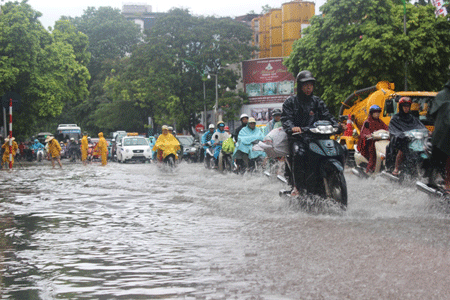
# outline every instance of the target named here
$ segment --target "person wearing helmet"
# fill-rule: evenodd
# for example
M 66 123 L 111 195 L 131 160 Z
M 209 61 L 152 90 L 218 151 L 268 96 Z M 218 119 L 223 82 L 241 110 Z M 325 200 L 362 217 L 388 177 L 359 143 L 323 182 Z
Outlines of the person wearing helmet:
M 220 152 L 222 148 L 222 144 L 225 140 L 229 138 L 231 136 L 225 130 L 225 124 L 222 120 L 217 123 L 217 129 L 214 133 L 211 139 L 211 143 L 212 142 L 214 146 L 214 151 L 215 165 L 217 168 L 218 164 L 218 159 Z
M 249 118 L 247 126 L 242 129 L 239 134 L 238 139 L 235 150 L 233 154 L 234 157 L 241 170 L 254 167 L 255 160 L 259 157 L 265 157 L 266 155 L 264 151 L 253 151 L 253 146 L 264 139 L 264 135 L 260 129 L 256 125 L 256 121 L 253 117 Z
M 361 155 L 365 157 L 369 162 L 365 172 L 369 174 L 375 171 L 377 157 L 376 156 L 375 141 L 371 139 L 372 133 L 378 130 L 388 130 L 388 126 L 380 119 L 380 115 L 382 110 L 378 105 L 372 105 L 369 110 L 369 116 L 365 121 L 362 126 L 360 137 L 358 141 L 357 148 Z
M 309 144 L 302 138 L 292 138 L 292 133 L 302 133 L 301 127 L 309 127 L 319 120 L 328 120 L 335 126 L 341 126 L 329 111 L 324 102 L 317 96 L 313 95 L 316 80 L 310 71 L 304 70 L 299 72 L 296 78 L 297 86 L 297 95 L 288 97 L 283 104 L 282 109 L 281 121 L 284 129 L 289 137 L 289 144 L 290 152 L 289 159 L 294 170 L 294 177 L 286 166 L 286 175 L 293 190 L 294 195 L 298 193 L 294 186 L 303 186 L 305 182 L 305 160 L 304 155 Z
M 245 126 L 246 128 L 249 118 L 249 116 L 248 115 L 244 113 L 245 114 L 241 114 L 240 118 L 241 124 L 238 128 L 236 128 L 235 132 L 233 136 L 233 137 L 237 143 L 239 133 Z
M 210 147 L 211 147 L 210 142 L 215 131 L 215 126 L 212 124 L 210 124 L 208 128 L 208 131 L 203 134 L 201 140 L 202 148 L 203 146 L 204 155 L 206 155 L 206 149 Z
M 162 134 L 158 138 L 152 150 L 157 152 L 157 158 L 160 163 L 162 163 L 164 159 L 170 155 L 174 156 L 177 161 L 178 157 L 178 151 L 181 149 L 179 141 L 171 134 L 169 132 L 169 127 L 163 124 L 162 129 Z
M 88 136 L 87 132 L 84 132 L 81 141 L 81 159 L 83 163 L 83 165 L 86 165 L 87 163 L 88 150 L 89 146 L 88 140 Z
M 43 150 L 44 149 L 44 145 L 41 143 L 40 143 L 38 139 L 35 139 L 34 142 L 29 148 L 34 151 L 34 156 L 37 157 L 37 152 L 41 149 Z
M 272 120 L 267 123 L 264 134 L 266 135 L 272 131 L 272 130 L 277 128 L 282 127 L 281 118 L 282 110 L 278 108 L 274 108 L 276 109 L 272 110 Z
M 389 125 L 389 129 L 391 140 L 389 147 L 388 147 L 386 164 L 389 166 L 395 157 L 395 167 L 391 175 L 398 176 L 400 170 L 400 166 L 404 159 L 404 155 L 408 150 L 408 145 L 409 141 L 404 132 L 416 129 L 426 129 L 425 125 L 421 123 L 419 119 L 410 113 L 412 101 L 410 97 L 401 97 L 398 103 L 399 112 L 391 118 Z

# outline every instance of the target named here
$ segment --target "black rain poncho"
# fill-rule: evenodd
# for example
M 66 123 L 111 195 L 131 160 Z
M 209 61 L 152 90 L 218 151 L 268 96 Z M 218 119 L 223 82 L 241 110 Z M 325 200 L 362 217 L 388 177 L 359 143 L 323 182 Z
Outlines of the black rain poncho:
M 404 113 L 402 105 L 399 108 L 399 113 L 395 114 L 391 119 L 389 125 L 389 130 L 391 137 L 391 144 L 394 148 L 398 149 L 402 149 L 405 145 L 407 143 L 407 139 L 405 139 L 405 132 L 416 129 L 426 129 L 425 124 L 421 123 L 419 119 L 410 113 Z
M 430 111 L 430 115 L 434 118 L 435 122 L 435 129 L 433 133 L 432 144 L 446 154 L 450 156 L 450 80 L 445 85 L 443 89 L 437 95 L 434 100 Z

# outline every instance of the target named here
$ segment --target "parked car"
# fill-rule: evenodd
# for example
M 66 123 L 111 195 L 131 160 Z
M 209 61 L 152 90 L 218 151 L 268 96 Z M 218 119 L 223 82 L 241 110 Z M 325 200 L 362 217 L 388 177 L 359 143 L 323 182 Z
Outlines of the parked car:
M 128 161 L 141 161 L 143 162 L 151 160 L 152 154 L 149 144 L 146 138 L 139 136 L 124 136 L 117 144 L 117 160 L 120 162 L 125 163 Z

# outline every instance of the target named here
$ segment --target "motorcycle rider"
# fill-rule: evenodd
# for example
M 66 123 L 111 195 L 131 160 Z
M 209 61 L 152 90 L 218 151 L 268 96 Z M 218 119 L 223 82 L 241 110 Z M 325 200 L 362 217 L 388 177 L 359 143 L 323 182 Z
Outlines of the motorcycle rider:
M 48 136 L 45 141 L 47 144 L 48 142 L 49 153 L 51 157 L 52 167 L 55 168 L 55 160 L 57 161 L 61 169 L 62 167 L 62 165 L 60 159 L 61 151 L 61 147 L 57 140 L 52 136 Z
M 253 151 L 252 147 L 260 141 L 264 140 L 264 135 L 260 129 L 256 127 L 256 121 L 253 117 L 249 118 L 247 126 L 240 130 L 235 150 L 233 155 L 237 163 L 242 162 L 244 163 L 239 165 L 246 168 L 250 167 L 254 167 L 250 160 L 260 157 L 265 157 L 266 155 L 264 151 Z
M 410 97 L 401 97 L 398 104 L 399 112 L 392 117 L 390 121 L 389 128 L 391 139 L 390 145 L 388 146 L 387 157 L 387 161 L 392 160 L 395 156 L 395 167 L 391 175 L 398 176 L 400 171 L 400 166 L 404 159 L 404 153 L 408 152 L 408 147 L 409 139 L 405 136 L 405 132 L 415 129 L 422 129 L 427 128 L 420 121 L 419 119 L 410 113 L 411 106 L 412 102 Z
M 446 194 L 450 194 L 450 142 L 449 144 L 450 136 L 450 80 L 444 86 L 444 87 L 436 96 L 433 102 L 429 114 L 435 119 L 435 129 L 433 133 L 432 140 L 433 149 L 432 150 L 432 162 L 434 168 L 441 165 L 445 168 L 444 183 L 444 190 Z M 432 176 L 429 176 L 429 184 L 433 186 L 434 184 Z
M 375 171 L 377 155 L 376 157 L 375 141 L 372 138 L 372 133 L 378 130 L 388 130 L 388 126 L 379 118 L 382 110 L 378 105 L 372 105 L 369 110 L 369 115 L 363 124 L 357 146 L 358 151 L 369 161 L 366 171 L 367 174 L 373 173 Z
M 181 150 L 180 149 L 180 144 L 176 138 L 171 134 L 169 133 L 169 129 L 167 125 L 163 125 L 162 128 L 162 133 L 158 138 L 152 150 L 157 152 L 157 158 L 159 162 L 162 162 L 168 155 L 173 154 L 175 157 L 175 159 L 178 159 L 177 151 Z
M 240 116 L 241 125 L 236 129 L 234 134 L 233 137 L 235 140 L 237 142 L 240 131 L 245 127 L 246 127 L 249 119 L 249 116 L 245 113 Z
M 283 104 L 282 111 L 281 120 L 283 127 L 289 138 L 289 148 L 290 154 L 288 158 L 293 169 L 292 174 L 286 165 L 286 175 L 290 184 L 293 188 L 292 195 L 297 195 L 298 193 L 296 186 L 304 187 L 305 177 L 305 159 L 304 155 L 309 144 L 301 137 L 296 138 L 291 136 L 294 133 L 302 133 L 301 127 L 308 127 L 313 125 L 316 121 L 323 120 L 327 120 L 331 122 L 333 126 L 341 126 L 331 114 L 323 101 L 319 97 L 314 95 L 313 93 L 316 80 L 310 71 L 304 70 L 299 72 L 296 78 L 297 86 L 297 95 L 288 97 Z
M 89 148 L 88 140 L 88 136 L 87 132 L 84 132 L 81 141 L 81 159 L 83 163 L 83 165 L 86 165 L 87 163 L 88 148 Z
M 8 137 L 4 139 L 5 143 L 2 146 L 3 152 L 2 161 L 2 165 L 5 165 L 6 163 L 6 168 L 10 167 L 9 166 L 10 158 L 10 146 L 9 144 L 10 138 Z M 18 145 L 14 137 L 11 137 L 12 145 L 11 149 L 12 151 L 12 158 L 11 162 L 13 166 L 14 164 L 14 160 L 18 149 Z
M 266 135 L 272 131 L 272 130 L 277 128 L 282 127 L 281 118 L 282 110 L 278 108 L 277 108 L 272 111 L 272 115 L 273 119 L 267 123 L 266 127 L 265 128 L 265 133 Z
M 206 143 L 210 142 L 215 131 L 215 126 L 212 124 L 210 124 L 208 128 L 208 131 L 203 134 L 201 140 L 201 144 L 203 147 L 205 157 L 206 155 L 206 151 L 210 146 Z
M 31 150 L 34 150 L 34 152 L 37 158 L 38 151 L 41 149 L 44 150 L 44 145 L 41 143 L 40 143 L 38 139 L 35 139 L 33 144 L 30 147 Z
M 214 133 L 211 139 L 212 142 L 214 146 L 214 151 L 215 165 L 217 168 L 218 164 L 218 159 L 220 152 L 222 148 L 222 144 L 230 135 L 225 130 L 225 124 L 222 120 L 217 123 L 217 129 Z

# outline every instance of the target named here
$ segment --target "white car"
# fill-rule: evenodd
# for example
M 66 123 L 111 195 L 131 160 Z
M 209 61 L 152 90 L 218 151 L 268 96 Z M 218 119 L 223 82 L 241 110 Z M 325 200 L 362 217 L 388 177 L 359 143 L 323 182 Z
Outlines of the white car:
M 152 154 L 149 144 L 146 138 L 139 136 L 126 136 L 121 139 L 117 146 L 117 160 L 120 162 L 125 163 L 128 161 L 141 161 L 143 162 L 151 160 Z

